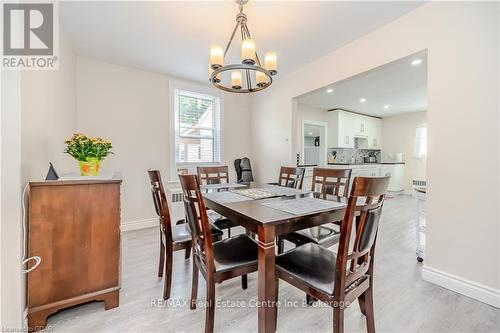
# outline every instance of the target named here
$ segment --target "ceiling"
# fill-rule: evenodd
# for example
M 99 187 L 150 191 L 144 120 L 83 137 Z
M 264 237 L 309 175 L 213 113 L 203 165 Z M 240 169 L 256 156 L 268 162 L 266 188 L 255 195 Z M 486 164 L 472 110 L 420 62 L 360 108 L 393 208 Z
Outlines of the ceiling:
M 209 47 L 214 44 L 226 45 L 235 23 L 235 16 L 238 10 L 237 5 L 230 1 L 174 2 L 170 1 L 132 2 L 65 1 L 60 3 L 61 24 L 77 54 L 104 61 L 172 75 L 199 81 L 207 81 Z M 424 3 L 411 1 L 361 2 L 296 1 L 292 2 L 274 1 L 250 1 L 244 10 L 248 17 L 248 26 L 256 42 L 259 55 L 268 50 L 278 52 L 279 62 L 279 72 L 281 76 L 378 28 L 414 9 Z M 239 58 L 240 44 L 236 44 L 229 57 L 235 60 Z
M 298 103 L 322 109 L 331 109 L 338 108 L 380 117 L 410 112 L 423 111 L 427 110 L 427 55 L 425 51 L 406 57 L 353 77 L 303 95 L 298 98 Z M 421 62 L 417 64 L 411 62 L 420 60 Z M 362 103 L 361 99 L 366 99 Z

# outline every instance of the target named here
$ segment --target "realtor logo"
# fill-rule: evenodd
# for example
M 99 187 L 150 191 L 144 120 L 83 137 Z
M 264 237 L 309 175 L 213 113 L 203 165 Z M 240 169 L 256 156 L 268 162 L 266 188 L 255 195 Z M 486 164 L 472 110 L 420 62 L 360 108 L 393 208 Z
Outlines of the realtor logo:
M 57 49 L 55 43 L 57 39 L 55 34 L 57 30 L 57 17 L 55 17 L 55 3 L 2 3 L 3 33 L 3 40 L 2 44 L 3 48 L 2 69 L 57 69 L 57 56 L 55 52 Z

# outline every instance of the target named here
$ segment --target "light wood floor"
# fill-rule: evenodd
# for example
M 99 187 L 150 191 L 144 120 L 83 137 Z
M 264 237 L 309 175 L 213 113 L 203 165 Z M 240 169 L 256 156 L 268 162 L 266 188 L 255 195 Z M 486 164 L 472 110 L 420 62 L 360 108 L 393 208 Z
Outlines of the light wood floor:
M 374 285 L 375 299 L 375 319 L 378 332 L 500 332 L 500 310 L 421 280 L 421 265 L 415 259 L 415 204 L 411 196 L 399 196 L 386 202 L 378 238 Z M 191 262 L 183 260 L 184 251 L 175 253 L 172 298 L 174 303 L 164 307 L 152 306 L 162 294 L 163 281 L 156 277 L 158 258 L 158 229 L 153 228 L 122 233 L 122 285 L 119 307 L 105 312 L 103 303 L 95 302 L 62 311 L 49 318 L 48 325 L 56 332 L 202 332 L 204 325 L 205 312 L 203 308 L 192 311 L 181 302 L 189 298 L 191 282 Z M 280 308 L 278 312 L 278 332 L 332 332 L 332 310 L 316 302 L 315 307 L 292 307 Z M 253 307 L 240 308 L 217 308 L 215 314 L 215 332 L 256 332 L 257 310 Z M 257 295 L 256 282 L 256 273 L 249 275 L 249 288 L 242 291 L 239 279 L 230 280 L 216 286 L 216 298 L 233 302 L 255 300 Z M 357 303 L 353 303 L 346 312 L 346 332 L 365 332 L 365 322 Z M 280 301 L 288 300 L 301 302 L 304 297 L 303 293 L 280 280 Z M 203 300 L 205 291 L 204 280 L 200 277 L 199 297 Z

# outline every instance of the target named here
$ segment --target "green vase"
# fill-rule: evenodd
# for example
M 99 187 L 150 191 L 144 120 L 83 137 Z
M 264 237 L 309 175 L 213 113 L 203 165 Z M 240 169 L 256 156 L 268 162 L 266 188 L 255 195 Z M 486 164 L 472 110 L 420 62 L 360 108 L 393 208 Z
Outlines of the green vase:
M 87 161 L 79 161 L 80 170 L 82 176 L 97 176 L 99 175 L 100 167 L 100 160 L 96 158 L 87 158 Z

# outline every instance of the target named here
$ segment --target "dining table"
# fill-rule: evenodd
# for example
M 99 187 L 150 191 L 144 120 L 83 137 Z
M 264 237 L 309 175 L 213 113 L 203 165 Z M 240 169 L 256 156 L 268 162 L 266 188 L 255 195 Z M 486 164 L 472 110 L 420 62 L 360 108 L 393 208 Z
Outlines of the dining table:
M 342 220 L 346 207 L 346 197 L 337 197 L 333 200 L 319 200 L 314 192 L 254 182 L 236 185 L 229 183 L 224 191 L 223 185 L 201 187 L 207 193 L 203 194 L 206 207 L 229 219 L 234 223 L 242 226 L 250 233 L 257 235 L 258 253 L 258 332 L 276 332 L 277 301 L 275 296 L 278 283 L 275 273 L 276 237 L 295 231 Z

